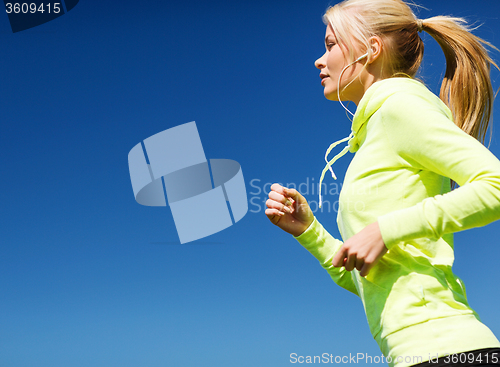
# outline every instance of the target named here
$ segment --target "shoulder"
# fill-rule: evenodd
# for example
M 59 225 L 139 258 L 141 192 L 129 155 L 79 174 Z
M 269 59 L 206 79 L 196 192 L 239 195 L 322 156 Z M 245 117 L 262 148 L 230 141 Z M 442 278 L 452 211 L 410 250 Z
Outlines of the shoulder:
M 395 137 L 405 135 L 413 139 L 422 134 L 427 135 L 438 130 L 447 129 L 455 130 L 459 129 L 453 121 L 453 116 L 449 108 L 433 93 L 422 84 L 418 83 L 419 84 L 410 88 L 396 90 L 384 101 L 379 110 L 379 117 L 388 135 Z
M 436 147 L 442 146 L 443 142 L 449 140 L 455 141 L 457 136 L 467 135 L 453 121 L 452 113 L 444 103 L 422 83 L 415 81 L 407 80 L 406 82 L 394 83 L 395 87 L 380 106 L 377 112 L 377 126 L 383 133 L 389 145 L 400 154 L 420 155 L 423 149 L 434 152 Z

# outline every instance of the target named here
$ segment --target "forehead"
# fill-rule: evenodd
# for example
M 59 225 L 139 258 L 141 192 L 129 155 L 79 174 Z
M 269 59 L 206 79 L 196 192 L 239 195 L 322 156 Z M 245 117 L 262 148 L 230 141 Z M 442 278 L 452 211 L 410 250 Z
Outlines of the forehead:
M 333 31 L 331 24 L 328 24 L 326 28 L 325 37 L 325 41 L 330 37 L 335 39 L 335 35 Z

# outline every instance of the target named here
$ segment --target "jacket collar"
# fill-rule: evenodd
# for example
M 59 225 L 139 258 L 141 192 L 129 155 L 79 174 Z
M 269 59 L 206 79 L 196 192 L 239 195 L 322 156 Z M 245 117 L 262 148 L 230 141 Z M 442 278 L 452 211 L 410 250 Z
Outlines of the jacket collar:
M 376 82 L 369 87 L 361 99 L 357 108 L 352 122 L 351 133 L 353 136 L 349 141 L 349 151 L 354 153 L 360 148 L 359 137 L 361 130 L 366 124 L 371 117 L 382 105 L 389 97 L 398 92 L 412 87 L 418 86 L 426 88 L 422 83 L 414 79 L 403 77 L 393 77 Z

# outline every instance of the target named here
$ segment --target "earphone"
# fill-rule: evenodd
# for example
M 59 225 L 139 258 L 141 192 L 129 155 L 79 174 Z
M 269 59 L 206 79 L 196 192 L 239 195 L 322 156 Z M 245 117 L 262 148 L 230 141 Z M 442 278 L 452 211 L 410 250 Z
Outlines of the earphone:
M 349 65 L 349 66 L 355 63 L 356 62 L 360 61 L 361 60 L 369 55 L 370 54 L 366 53 L 365 54 L 361 56 L 352 63 Z
M 345 67 L 344 68 L 340 74 L 338 81 L 338 90 L 337 88 L 338 99 L 343 108 L 353 117 L 354 117 L 354 114 L 350 111 L 347 108 L 342 102 L 340 98 L 340 83 L 342 76 L 346 69 L 369 55 L 369 53 L 365 53 L 365 54 L 361 56 L 357 59 Z

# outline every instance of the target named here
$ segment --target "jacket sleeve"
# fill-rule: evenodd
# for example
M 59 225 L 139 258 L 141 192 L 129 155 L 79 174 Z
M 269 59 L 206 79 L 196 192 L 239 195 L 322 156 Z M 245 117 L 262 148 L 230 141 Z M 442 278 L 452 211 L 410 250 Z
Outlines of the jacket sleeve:
M 336 239 L 328 233 L 317 219 L 315 217 L 314 220 L 308 228 L 300 236 L 294 236 L 294 238 L 314 256 L 320 263 L 323 268 L 327 271 L 335 283 L 353 293 L 359 296 L 359 295 L 352 279 L 351 273 L 346 271 L 344 267 L 339 268 L 335 268 L 332 264 L 333 257 L 343 244 L 342 242 Z
M 384 242 L 389 249 L 401 241 L 425 237 L 437 239 L 445 234 L 482 226 L 500 219 L 500 161 L 481 143 L 463 131 L 453 123 L 450 110 L 444 105 L 420 96 L 403 93 L 399 93 L 390 97 L 381 108 L 382 122 L 388 141 L 401 160 L 401 164 L 431 171 L 454 180 L 460 187 L 448 193 L 427 198 L 413 206 L 391 212 L 379 217 L 378 221 Z

